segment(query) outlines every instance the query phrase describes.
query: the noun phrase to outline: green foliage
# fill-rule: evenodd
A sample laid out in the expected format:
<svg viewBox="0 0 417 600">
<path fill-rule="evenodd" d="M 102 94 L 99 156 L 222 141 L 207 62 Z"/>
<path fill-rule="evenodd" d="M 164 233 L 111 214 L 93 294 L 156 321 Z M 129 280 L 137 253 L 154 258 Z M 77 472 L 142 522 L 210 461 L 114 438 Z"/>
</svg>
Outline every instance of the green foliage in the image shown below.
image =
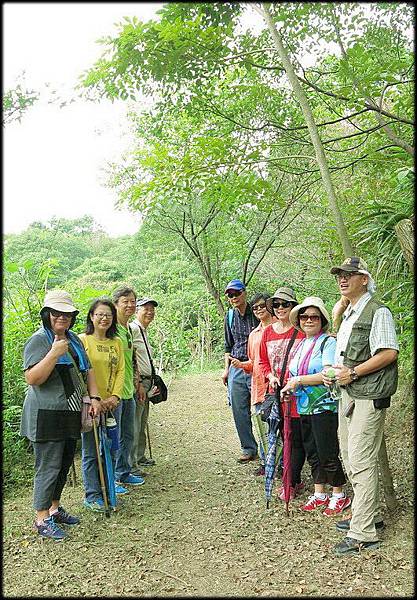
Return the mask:
<svg viewBox="0 0 417 600">
<path fill-rule="evenodd" d="M 24 79 L 22 82 L 17 83 L 16 87 L 4 91 L 3 96 L 3 103 L 2 107 L 3 109 L 2 124 L 4 126 L 16 120 L 20 122 L 24 114 L 39 98 L 39 94 L 36 90 L 31 90 L 25 87 Z"/>
</svg>

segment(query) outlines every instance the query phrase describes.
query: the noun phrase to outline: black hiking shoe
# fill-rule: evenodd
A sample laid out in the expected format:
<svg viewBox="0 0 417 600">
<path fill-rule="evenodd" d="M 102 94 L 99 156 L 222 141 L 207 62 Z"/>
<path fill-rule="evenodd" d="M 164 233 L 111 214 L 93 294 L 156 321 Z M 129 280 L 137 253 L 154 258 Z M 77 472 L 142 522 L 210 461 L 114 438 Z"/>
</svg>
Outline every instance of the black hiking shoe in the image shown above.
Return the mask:
<svg viewBox="0 0 417 600">
<path fill-rule="evenodd" d="M 336 523 L 336 529 L 343 532 L 349 530 L 350 528 L 350 519 L 346 519 Z M 379 522 L 375 523 L 375 528 L 378 530 L 384 529 L 385 525 L 383 521 Z"/>
<path fill-rule="evenodd" d="M 381 542 L 377 541 L 365 542 L 354 539 L 355 538 L 345 537 L 344 540 L 333 548 L 333 552 L 338 556 L 346 556 L 350 555 L 357 554 L 362 551 L 368 549 L 370 550 L 379 548 Z"/>
</svg>

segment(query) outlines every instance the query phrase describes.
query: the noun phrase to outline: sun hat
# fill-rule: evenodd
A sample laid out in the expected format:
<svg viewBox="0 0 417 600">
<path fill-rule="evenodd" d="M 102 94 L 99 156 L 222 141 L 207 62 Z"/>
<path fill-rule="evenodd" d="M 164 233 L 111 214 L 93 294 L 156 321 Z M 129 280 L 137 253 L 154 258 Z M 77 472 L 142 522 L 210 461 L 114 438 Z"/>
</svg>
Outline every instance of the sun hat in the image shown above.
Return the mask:
<svg viewBox="0 0 417 600">
<path fill-rule="evenodd" d="M 330 273 L 334 275 L 340 273 L 340 271 L 350 272 L 353 273 L 357 272 L 362 273 L 366 275 L 369 275 L 367 263 L 359 257 L 353 256 L 345 259 L 341 265 L 330 268 Z"/>
<path fill-rule="evenodd" d="M 143 297 L 145 298 L 141 298 L 136 301 L 136 308 L 138 308 L 146 304 L 150 303 L 154 305 L 155 307 L 159 305 L 158 304 L 154 299 L 147 297 Z"/>
<path fill-rule="evenodd" d="M 283 286 L 283 287 L 278 288 L 274 294 L 271 298 L 271 300 L 276 299 L 280 299 L 288 301 L 297 303 L 298 302 L 295 296 L 295 292 L 292 288 L 287 286 Z"/>
<path fill-rule="evenodd" d="M 229 290 L 244 291 L 246 288 L 244 284 L 241 280 L 237 279 L 232 279 L 227 285 L 225 289 L 225 293 Z"/>
<path fill-rule="evenodd" d="M 52 290 L 46 293 L 42 309 L 47 308 L 51 308 L 62 312 L 73 313 L 79 314 L 79 311 L 75 307 L 72 300 L 71 296 L 67 292 L 63 290 Z"/>
<path fill-rule="evenodd" d="M 322 299 L 320 297 L 310 296 L 305 298 L 303 302 L 294 307 L 291 311 L 289 315 L 289 319 L 291 323 L 296 329 L 301 330 L 298 320 L 299 311 L 304 308 L 310 307 L 314 307 L 318 308 L 324 318 L 327 322 L 325 325 L 323 322 L 322 330 L 327 331 L 329 327 L 330 323 L 330 317 Z"/>
</svg>

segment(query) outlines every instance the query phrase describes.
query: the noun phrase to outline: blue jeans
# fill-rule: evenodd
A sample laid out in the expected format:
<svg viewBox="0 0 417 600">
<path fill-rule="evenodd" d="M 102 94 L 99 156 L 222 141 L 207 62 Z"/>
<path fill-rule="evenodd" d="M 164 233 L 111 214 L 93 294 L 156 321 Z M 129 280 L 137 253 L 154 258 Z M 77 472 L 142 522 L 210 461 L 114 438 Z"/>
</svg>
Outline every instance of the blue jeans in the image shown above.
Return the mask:
<svg viewBox="0 0 417 600">
<path fill-rule="evenodd" d="M 97 455 L 94 435 L 94 431 L 81 434 L 82 440 L 82 474 L 85 491 L 85 499 L 89 502 L 93 502 L 99 499 L 103 499 L 98 470 Z"/>
<path fill-rule="evenodd" d="M 252 425 L 250 404 L 251 382 L 251 375 L 244 372 L 243 369 L 237 369 L 230 365 L 228 380 L 228 393 L 230 398 L 233 416 L 236 428 L 241 445 L 242 452 L 246 455 L 256 455 L 258 451 L 257 444 L 252 431 Z"/>
<path fill-rule="evenodd" d="M 134 441 L 134 426 L 135 420 L 136 402 L 133 397 L 128 399 L 122 399 L 118 406 L 113 412 L 115 418 L 117 422 L 120 447 L 116 452 L 115 475 L 115 480 L 121 482 L 128 477 L 131 472 L 132 466 L 130 459 Z"/>
</svg>

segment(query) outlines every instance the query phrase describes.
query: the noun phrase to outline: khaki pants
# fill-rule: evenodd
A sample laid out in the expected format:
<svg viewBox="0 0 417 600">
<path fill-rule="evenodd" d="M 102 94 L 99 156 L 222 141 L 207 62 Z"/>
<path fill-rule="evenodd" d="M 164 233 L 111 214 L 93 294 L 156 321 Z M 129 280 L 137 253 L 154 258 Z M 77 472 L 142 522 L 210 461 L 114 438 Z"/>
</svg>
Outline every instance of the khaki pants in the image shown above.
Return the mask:
<svg viewBox="0 0 417 600">
<path fill-rule="evenodd" d="M 132 469 L 140 468 L 139 461 L 145 457 L 146 443 L 146 426 L 148 421 L 149 411 L 149 401 L 147 398 L 144 403 L 136 402 L 135 420 L 134 427 L 134 439 L 130 458 L 131 458 Z M 148 392 L 151 386 L 151 378 L 143 378 L 142 384 L 146 392 Z"/>
<path fill-rule="evenodd" d="M 345 417 L 344 412 L 352 400 L 346 391 L 342 389 L 342 395 L 339 406 L 339 439 L 342 458 L 347 475 L 353 488 L 354 496 L 352 504 L 352 516 L 347 536 L 365 542 L 378 540 L 374 522 L 381 521 L 379 494 L 378 455 L 382 439 L 386 409 L 375 409 L 373 401 L 365 398 L 355 400 L 355 407 L 351 416 Z"/>
</svg>

